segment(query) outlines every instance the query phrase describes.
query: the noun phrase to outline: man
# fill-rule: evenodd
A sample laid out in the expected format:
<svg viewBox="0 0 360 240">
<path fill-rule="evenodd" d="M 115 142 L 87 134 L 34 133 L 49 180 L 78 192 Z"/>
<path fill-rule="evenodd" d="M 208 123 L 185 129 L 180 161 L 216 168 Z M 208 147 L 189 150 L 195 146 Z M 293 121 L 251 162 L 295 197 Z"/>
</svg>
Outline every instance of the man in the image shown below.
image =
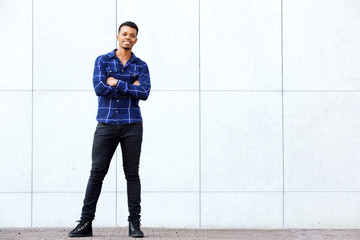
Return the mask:
<svg viewBox="0 0 360 240">
<path fill-rule="evenodd" d="M 142 134 L 143 130 L 141 113 L 138 104 L 140 100 L 146 100 L 149 95 L 151 86 L 149 72 L 147 64 L 138 58 L 132 53 L 132 49 L 137 41 L 138 28 L 136 24 L 132 22 L 126 22 L 121 24 L 118 31 L 117 40 L 119 43 L 118 48 L 109 53 L 100 56 L 96 59 L 94 68 L 93 81 L 95 92 L 98 97 L 98 107 L 97 120 L 98 122 L 94 136 L 92 152 L 92 168 L 85 195 L 84 204 L 82 210 L 81 219 L 78 224 L 68 235 L 71 237 L 79 237 L 92 236 L 92 222 L 95 216 L 96 206 L 101 190 L 103 180 L 108 170 L 111 159 L 119 143 L 121 146 L 123 162 L 123 167 L 127 184 L 128 207 L 129 213 L 129 236 L 136 237 L 143 237 L 144 235 L 140 228 L 141 197 L 140 199 L 141 189 L 139 175 L 139 164 L 142 140 Z"/>
</svg>

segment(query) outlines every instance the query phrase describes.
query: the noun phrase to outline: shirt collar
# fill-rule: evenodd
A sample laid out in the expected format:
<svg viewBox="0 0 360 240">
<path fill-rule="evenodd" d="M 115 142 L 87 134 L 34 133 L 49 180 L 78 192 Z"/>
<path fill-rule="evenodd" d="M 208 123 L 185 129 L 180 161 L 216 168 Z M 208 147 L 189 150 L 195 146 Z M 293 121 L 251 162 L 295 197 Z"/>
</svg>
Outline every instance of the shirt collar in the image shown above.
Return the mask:
<svg viewBox="0 0 360 240">
<path fill-rule="evenodd" d="M 110 52 L 107 54 L 109 58 L 116 58 L 116 56 L 115 51 L 118 49 L 114 49 L 114 50 Z M 129 63 L 136 62 L 138 59 L 132 51 L 132 56 L 130 60 L 129 59 Z"/>
</svg>

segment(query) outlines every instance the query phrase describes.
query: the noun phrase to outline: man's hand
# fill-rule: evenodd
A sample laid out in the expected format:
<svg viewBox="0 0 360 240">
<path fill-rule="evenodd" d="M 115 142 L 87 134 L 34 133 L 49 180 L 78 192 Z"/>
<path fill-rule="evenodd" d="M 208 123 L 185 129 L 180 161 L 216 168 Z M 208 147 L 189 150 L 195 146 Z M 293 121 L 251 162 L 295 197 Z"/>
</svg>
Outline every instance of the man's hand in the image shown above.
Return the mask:
<svg viewBox="0 0 360 240">
<path fill-rule="evenodd" d="M 114 87 L 116 86 L 118 80 L 112 77 L 108 77 L 107 80 L 107 84 Z"/>
<path fill-rule="evenodd" d="M 107 80 L 107 84 L 111 86 L 115 87 L 118 81 L 118 80 L 112 77 L 108 77 Z M 141 83 L 137 80 L 133 82 L 133 85 L 135 85 L 139 86 L 140 84 Z"/>
</svg>

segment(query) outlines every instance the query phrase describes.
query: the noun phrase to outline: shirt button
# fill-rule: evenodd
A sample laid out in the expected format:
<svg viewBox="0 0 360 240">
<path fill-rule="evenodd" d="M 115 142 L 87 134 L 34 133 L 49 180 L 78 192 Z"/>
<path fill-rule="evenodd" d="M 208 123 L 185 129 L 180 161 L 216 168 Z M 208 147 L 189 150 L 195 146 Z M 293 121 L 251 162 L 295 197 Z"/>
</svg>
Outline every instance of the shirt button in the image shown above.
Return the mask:
<svg viewBox="0 0 360 240">
<path fill-rule="evenodd" d="M 119 100 L 116 101 L 119 102 Z"/>
<path fill-rule="evenodd" d="M 124 72 L 124 70 L 121 71 Z"/>
<path fill-rule="evenodd" d="M 118 111 L 115 112 L 118 113 Z"/>
</svg>

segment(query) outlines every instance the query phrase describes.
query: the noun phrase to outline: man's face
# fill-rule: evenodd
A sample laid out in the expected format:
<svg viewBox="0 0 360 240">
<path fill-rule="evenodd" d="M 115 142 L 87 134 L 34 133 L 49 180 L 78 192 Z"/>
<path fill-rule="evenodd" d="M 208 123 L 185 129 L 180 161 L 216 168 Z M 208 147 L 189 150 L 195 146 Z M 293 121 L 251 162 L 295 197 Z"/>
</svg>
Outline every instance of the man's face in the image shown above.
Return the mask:
<svg viewBox="0 0 360 240">
<path fill-rule="evenodd" d="M 119 47 L 123 48 L 127 50 L 132 49 L 132 47 L 136 44 L 137 40 L 136 33 L 137 35 L 137 33 L 136 29 L 128 26 L 122 26 L 119 33 L 117 36 L 117 40 L 119 43 Z"/>
</svg>

